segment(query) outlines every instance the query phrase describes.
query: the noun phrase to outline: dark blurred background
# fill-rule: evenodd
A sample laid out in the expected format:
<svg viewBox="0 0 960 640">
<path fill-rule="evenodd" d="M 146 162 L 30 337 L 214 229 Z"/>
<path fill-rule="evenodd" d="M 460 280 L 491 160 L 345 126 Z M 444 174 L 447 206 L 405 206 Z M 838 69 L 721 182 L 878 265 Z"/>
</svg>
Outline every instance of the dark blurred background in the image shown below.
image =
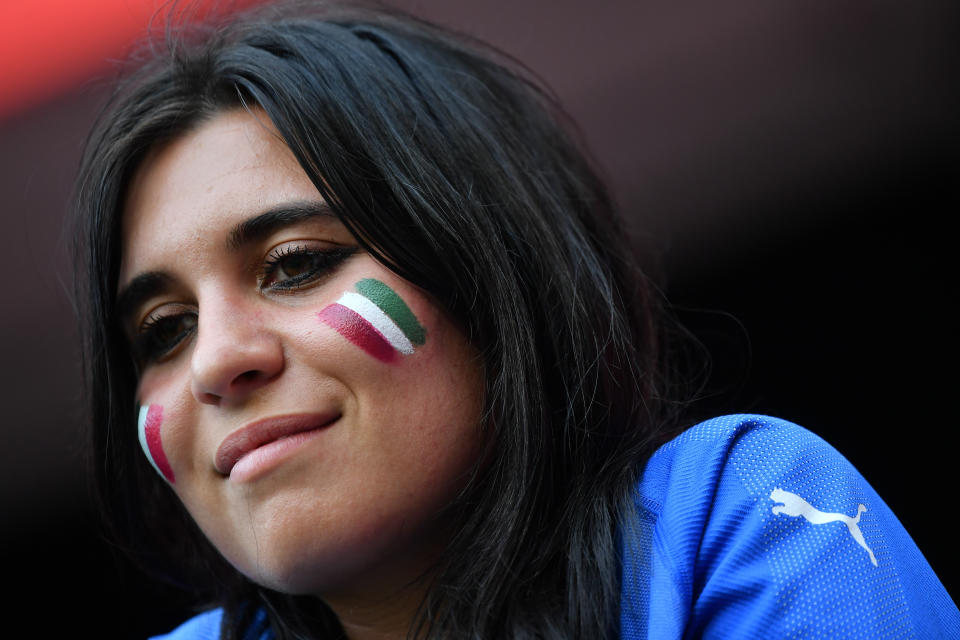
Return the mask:
<svg viewBox="0 0 960 640">
<path fill-rule="evenodd" d="M 651 252 L 662 252 L 661 282 L 678 315 L 712 353 L 713 376 L 699 412 L 754 411 L 786 417 L 823 436 L 851 460 L 897 513 L 955 599 L 960 593 L 960 562 L 948 521 L 954 506 L 956 456 L 957 304 L 951 223 L 960 205 L 957 120 L 960 5 L 955 0 L 783 2 L 760 0 L 678 3 L 659 0 L 579 2 L 398 0 L 392 4 L 486 40 L 525 62 L 553 88 L 576 120 L 626 215 Z M 187 615 L 175 593 L 147 582 L 102 541 L 86 490 L 82 459 L 78 352 L 64 224 L 82 141 L 106 95 L 107 83 L 132 41 L 141 35 L 159 0 L 6 0 L 0 7 L 0 193 L 8 272 L 2 309 L 0 396 L 5 409 L 0 456 L 3 561 L 13 595 L 6 603 L 13 616 L 35 615 L 36 638 L 79 630 L 104 638 L 138 638 L 165 630 Z"/>
</svg>

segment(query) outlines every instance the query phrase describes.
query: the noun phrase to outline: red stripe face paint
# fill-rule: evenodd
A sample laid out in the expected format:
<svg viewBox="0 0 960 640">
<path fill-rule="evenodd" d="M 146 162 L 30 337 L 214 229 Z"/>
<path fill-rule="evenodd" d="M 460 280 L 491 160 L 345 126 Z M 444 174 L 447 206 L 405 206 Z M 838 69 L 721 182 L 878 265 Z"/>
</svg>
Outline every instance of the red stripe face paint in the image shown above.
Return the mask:
<svg viewBox="0 0 960 640">
<path fill-rule="evenodd" d="M 175 481 L 174 473 L 162 447 L 161 434 L 161 427 L 163 419 L 163 409 L 161 405 L 154 404 L 140 407 L 138 425 L 138 433 L 140 442 L 145 454 L 153 467 L 172 485 Z"/>
<path fill-rule="evenodd" d="M 378 360 L 387 363 L 393 362 L 397 357 L 397 353 L 385 337 L 369 322 L 354 311 L 338 303 L 334 303 L 324 308 L 318 315 L 320 320 L 335 330 L 346 339 Z"/>
</svg>

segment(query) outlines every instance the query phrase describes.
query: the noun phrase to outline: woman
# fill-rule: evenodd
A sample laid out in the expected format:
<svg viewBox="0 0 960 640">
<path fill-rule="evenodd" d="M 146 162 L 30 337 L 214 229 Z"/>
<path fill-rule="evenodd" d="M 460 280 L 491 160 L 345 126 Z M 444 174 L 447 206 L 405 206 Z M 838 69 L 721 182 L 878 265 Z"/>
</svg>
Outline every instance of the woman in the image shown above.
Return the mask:
<svg viewBox="0 0 960 640">
<path fill-rule="evenodd" d="M 659 302 L 625 245 L 605 190 L 568 134 L 559 108 L 522 73 L 476 44 L 399 14 L 302 6 L 272 9 L 178 44 L 126 80 L 90 139 L 79 182 L 78 206 L 88 290 L 87 353 L 97 486 L 117 537 L 151 569 L 197 591 L 211 607 L 170 637 L 581 638 L 700 635 L 778 636 L 818 629 L 827 634 L 933 633 L 958 627 L 960 615 L 896 519 L 850 465 L 812 433 L 774 419 L 742 416 L 704 422 L 665 444 L 678 431 Z M 919 594 L 918 579 L 936 586 Z"/>
</svg>

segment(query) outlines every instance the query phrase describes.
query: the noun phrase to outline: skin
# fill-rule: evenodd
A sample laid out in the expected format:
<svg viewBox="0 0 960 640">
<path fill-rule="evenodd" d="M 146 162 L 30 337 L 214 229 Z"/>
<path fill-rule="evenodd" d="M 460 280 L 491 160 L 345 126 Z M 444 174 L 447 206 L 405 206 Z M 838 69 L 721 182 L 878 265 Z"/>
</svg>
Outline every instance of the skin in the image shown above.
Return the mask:
<svg viewBox="0 0 960 640">
<path fill-rule="evenodd" d="M 320 195 L 262 112 L 237 110 L 222 113 L 152 152 L 133 178 L 125 206 L 120 290 L 141 273 L 163 272 L 170 282 L 131 312 L 126 330 L 135 337 L 147 317 L 185 318 L 183 327 L 195 327 L 166 354 L 143 364 L 137 402 L 163 405 L 162 445 L 177 478 L 173 489 L 204 532 L 234 567 L 258 583 L 283 592 L 318 595 L 334 609 L 352 638 L 404 637 L 423 592 L 422 580 L 444 547 L 451 526 L 442 511 L 465 485 L 478 456 L 483 382 L 481 359 L 457 327 L 430 298 L 360 250 L 303 286 L 290 290 L 276 287 L 297 269 L 262 276 L 263 263 L 297 246 L 319 251 L 356 246 L 355 240 L 335 218 L 322 216 L 285 226 L 249 244 L 233 248 L 228 240 L 236 224 L 288 202 L 322 202 Z M 390 364 L 379 362 L 319 321 L 316 314 L 363 278 L 379 278 L 401 296 L 427 330 L 426 345 Z M 229 433 L 265 417 L 331 411 L 338 419 L 242 483 L 216 470 L 215 451 Z"/>
</svg>

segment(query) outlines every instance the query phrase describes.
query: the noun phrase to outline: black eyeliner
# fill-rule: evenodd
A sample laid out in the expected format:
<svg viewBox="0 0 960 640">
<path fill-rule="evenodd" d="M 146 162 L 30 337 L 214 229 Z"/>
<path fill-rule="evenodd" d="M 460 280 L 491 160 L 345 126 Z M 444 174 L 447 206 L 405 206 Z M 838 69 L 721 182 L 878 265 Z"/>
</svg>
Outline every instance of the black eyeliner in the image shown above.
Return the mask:
<svg viewBox="0 0 960 640">
<path fill-rule="evenodd" d="M 342 247 L 320 250 L 301 246 L 282 251 L 280 255 L 269 258 L 264 266 L 260 280 L 265 280 L 275 273 L 277 269 L 282 267 L 282 260 L 293 257 L 308 257 L 316 261 L 309 272 L 280 281 L 275 284 L 267 285 L 264 289 L 270 291 L 292 291 L 312 282 L 327 274 L 357 252 L 357 247 Z"/>
</svg>

